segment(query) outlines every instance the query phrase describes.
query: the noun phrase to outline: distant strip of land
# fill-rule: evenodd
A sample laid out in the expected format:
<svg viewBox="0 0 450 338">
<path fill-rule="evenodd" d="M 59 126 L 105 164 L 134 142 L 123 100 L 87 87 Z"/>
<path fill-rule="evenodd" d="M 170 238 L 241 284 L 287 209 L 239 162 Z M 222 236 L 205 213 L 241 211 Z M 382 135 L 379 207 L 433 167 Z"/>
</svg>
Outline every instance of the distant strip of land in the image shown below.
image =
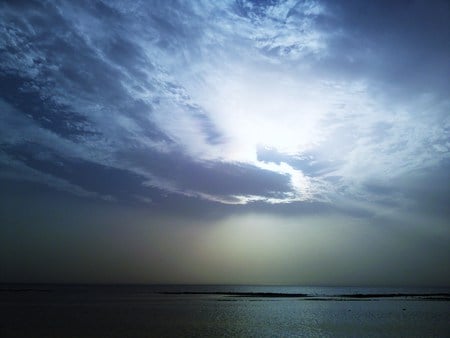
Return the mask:
<svg viewBox="0 0 450 338">
<path fill-rule="evenodd" d="M 260 292 L 195 292 L 189 291 L 177 292 L 173 292 L 159 292 L 159 294 L 185 295 L 210 295 L 242 297 L 247 297 L 270 298 L 301 298 L 308 297 L 308 294 L 296 293 L 282 293 Z"/>
<path fill-rule="evenodd" d="M 317 294 L 295 293 L 260 292 L 204 291 L 155 291 L 149 293 L 165 295 L 199 295 L 224 296 L 230 299 L 235 298 L 263 298 L 267 299 L 288 298 L 293 299 L 325 301 L 366 300 L 394 299 L 409 300 L 427 300 L 450 301 L 450 293 L 364 293 L 332 294 Z M 33 287 L 29 288 L 25 287 L 10 287 L 0 288 L 0 292 L 4 293 L 43 293 L 48 292 L 57 291 L 60 289 Z M 69 287 L 68 289 L 61 289 L 62 292 L 69 292 L 74 291 Z M 102 289 L 98 290 L 92 289 L 92 292 L 105 292 Z M 87 289 L 83 291 L 91 290 L 88 287 Z"/>
<path fill-rule="evenodd" d="M 377 299 L 388 298 L 411 299 L 440 300 L 450 300 L 450 293 L 430 293 L 426 294 L 418 293 L 388 293 L 382 294 L 378 293 L 374 294 L 349 294 L 327 295 L 312 295 L 300 293 L 283 293 L 261 292 L 209 292 L 187 291 L 183 291 L 179 292 L 175 291 L 169 291 L 165 292 L 158 292 L 159 294 L 174 295 L 214 295 L 219 296 L 242 297 L 265 298 L 294 298 L 316 300 L 329 300 L 362 299 Z"/>
<path fill-rule="evenodd" d="M 48 289 L 47 289 L 29 288 L 0 288 L 0 292 L 9 292 L 13 293 L 18 292 L 49 292 L 52 290 Z"/>
<path fill-rule="evenodd" d="M 423 297 L 429 298 L 433 297 L 438 298 L 446 298 L 450 299 L 450 293 L 435 293 L 423 294 L 417 293 L 419 294 L 409 293 L 387 293 L 385 294 L 347 294 L 337 295 L 337 297 L 346 298 L 357 298 L 361 299 L 368 298 L 425 298 Z"/>
</svg>

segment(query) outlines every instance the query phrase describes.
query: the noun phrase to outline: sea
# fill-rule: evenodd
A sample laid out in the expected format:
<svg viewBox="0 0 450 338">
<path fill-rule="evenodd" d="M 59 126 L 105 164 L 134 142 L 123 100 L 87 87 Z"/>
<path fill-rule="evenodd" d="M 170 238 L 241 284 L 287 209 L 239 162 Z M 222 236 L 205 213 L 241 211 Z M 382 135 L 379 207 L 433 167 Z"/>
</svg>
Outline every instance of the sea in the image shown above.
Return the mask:
<svg viewBox="0 0 450 338">
<path fill-rule="evenodd" d="M 336 287 L 269 286 L 235 285 L 132 285 L 0 284 L 0 337 L 311 337 L 450 337 L 450 288 L 382 288 Z"/>
</svg>

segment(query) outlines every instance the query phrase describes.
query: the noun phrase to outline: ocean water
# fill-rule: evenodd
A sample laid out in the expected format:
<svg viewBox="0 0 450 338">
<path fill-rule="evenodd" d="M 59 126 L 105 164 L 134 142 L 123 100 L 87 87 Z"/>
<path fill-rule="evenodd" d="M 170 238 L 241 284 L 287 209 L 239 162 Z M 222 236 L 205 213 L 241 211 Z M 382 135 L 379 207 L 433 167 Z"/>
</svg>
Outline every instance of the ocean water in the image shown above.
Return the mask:
<svg viewBox="0 0 450 338">
<path fill-rule="evenodd" d="M 280 286 L 258 286 L 154 285 L 150 286 L 136 285 L 107 286 L 71 285 L 0 285 L 0 337 L 224 337 L 384 337 L 450 337 L 450 289 L 359 288 L 332 288 Z"/>
</svg>

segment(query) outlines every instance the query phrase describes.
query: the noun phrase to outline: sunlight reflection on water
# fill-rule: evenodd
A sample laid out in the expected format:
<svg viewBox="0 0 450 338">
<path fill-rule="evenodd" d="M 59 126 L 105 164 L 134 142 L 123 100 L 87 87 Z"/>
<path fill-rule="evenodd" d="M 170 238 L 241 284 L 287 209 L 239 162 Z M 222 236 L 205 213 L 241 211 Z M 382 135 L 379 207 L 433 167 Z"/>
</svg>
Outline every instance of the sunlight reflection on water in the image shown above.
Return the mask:
<svg viewBox="0 0 450 338">
<path fill-rule="evenodd" d="M 17 292 L 1 292 L 0 297 L 0 332 L 3 337 L 46 337 L 50 336 L 79 337 L 93 337 L 106 336 L 111 337 L 192 336 L 244 336 L 248 337 L 291 336 L 445 336 L 450 332 L 450 309 L 448 301 L 431 301 L 417 299 L 335 300 L 311 300 L 296 298 L 277 298 L 245 297 L 211 294 L 161 294 L 157 291 L 271 292 L 325 294 L 352 293 L 375 291 L 373 289 L 273 287 L 237 286 L 165 286 L 153 287 L 137 286 L 115 287 L 87 286 L 46 288 Z M 377 289 L 392 292 L 398 289 Z"/>
</svg>

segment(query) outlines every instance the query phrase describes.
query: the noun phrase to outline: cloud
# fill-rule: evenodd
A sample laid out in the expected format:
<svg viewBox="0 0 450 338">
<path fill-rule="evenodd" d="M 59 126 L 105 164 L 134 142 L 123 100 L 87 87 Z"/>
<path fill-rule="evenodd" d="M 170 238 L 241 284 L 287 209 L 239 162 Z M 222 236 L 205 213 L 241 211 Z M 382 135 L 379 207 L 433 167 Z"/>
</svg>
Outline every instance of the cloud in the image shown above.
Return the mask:
<svg viewBox="0 0 450 338">
<path fill-rule="evenodd" d="M 14 166 L 25 166 L 48 177 L 65 180 L 74 186 L 101 194 L 136 196 L 155 200 L 167 193 L 224 203 L 292 203 L 300 201 L 326 202 L 353 199 L 394 203 L 404 197 L 387 190 L 375 191 L 373 182 L 381 186 L 429 168 L 448 166 L 449 150 L 448 138 L 450 101 L 442 94 L 448 92 L 448 67 L 445 39 L 449 33 L 444 1 L 429 7 L 419 3 L 371 4 L 369 9 L 356 2 L 300 1 L 247 1 L 155 3 L 91 2 L 31 2 L 25 6 L 19 3 L 2 4 L 1 23 L 2 143 L 3 153 L 16 161 Z M 36 166 L 35 149 L 42 149 L 63 164 L 64 170 L 50 170 L 51 165 Z M 116 185 L 90 184 L 81 176 L 102 176 L 107 170 L 120 176 Z M 18 156 L 19 150 L 35 145 L 24 158 Z M 66 169 L 76 167 L 84 175 L 71 175 Z M 130 189 L 121 189 L 120 180 L 128 182 Z M 413 24 L 417 18 L 422 24 Z"/>
</svg>

